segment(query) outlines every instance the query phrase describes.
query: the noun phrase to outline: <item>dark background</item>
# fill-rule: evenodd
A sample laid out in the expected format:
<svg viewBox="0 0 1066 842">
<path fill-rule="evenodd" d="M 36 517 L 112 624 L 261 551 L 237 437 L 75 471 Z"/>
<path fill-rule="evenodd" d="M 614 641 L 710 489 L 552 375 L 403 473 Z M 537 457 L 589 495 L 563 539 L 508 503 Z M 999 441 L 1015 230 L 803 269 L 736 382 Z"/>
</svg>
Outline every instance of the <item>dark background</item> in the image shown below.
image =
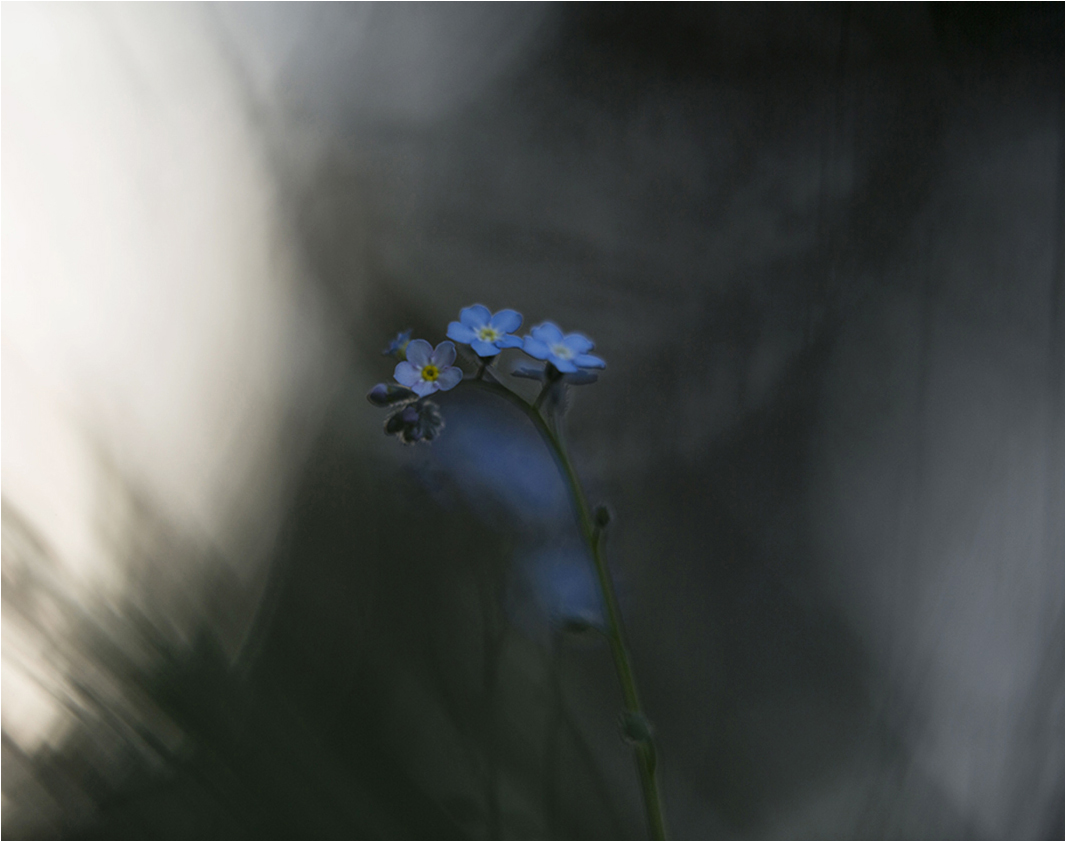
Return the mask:
<svg viewBox="0 0 1066 842">
<path fill-rule="evenodd" d="M 253 632 L 235 663 L 213 639 L 228 600 L 223 581 L 196 640 L 177 646 L 144 618 L 128 620 L 155 656 L 135 667 L 103 630 L 85 629 L 84 648 L 138 701 L 122 714 L 101 709 L 62 748 L 26 758 L 4 739 L 5 821 L 5 837 L 636 838 L 643 830 L 636 769 L 616 727 L 621 701 L 607 649 L 594 635 L 563 631 L 565 619 L 599 610 L 558 477 L 531 429 L 509 411 L 459 391 L 440 399 L 448 426 L 439 442 L 412 449 L 379 435 L 383 417 L 362 396 L 393 368 L 379 350 L 402 327 L 437 343 L 460 308 L 477 301 L 588 333 L 609 365 L 597 384 L 573 390 L 568 437 L 590 496 L 613 507 L 607 554 L 617 578 L 637 674 L 660 743 L 663 798 L 673 837 L 1054 838 L 1063 837 L 1063 9 L 1062 4 L 399 6 L 212 6 L 217 35 L 259 112 L 290 223 L 343 342 L 342 373 L 300 471 Z M 325 140 L 309 160 L 298 141 L 309 125 Z"/>
</svg>

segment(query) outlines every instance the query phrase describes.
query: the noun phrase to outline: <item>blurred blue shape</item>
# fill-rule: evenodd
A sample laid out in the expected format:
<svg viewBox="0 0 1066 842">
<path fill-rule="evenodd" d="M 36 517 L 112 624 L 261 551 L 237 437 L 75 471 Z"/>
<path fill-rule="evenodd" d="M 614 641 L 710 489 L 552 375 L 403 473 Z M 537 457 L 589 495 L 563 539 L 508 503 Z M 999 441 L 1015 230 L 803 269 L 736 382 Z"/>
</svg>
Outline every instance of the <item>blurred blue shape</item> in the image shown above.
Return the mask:
<svg viewBox="0 0 1066 842">
<path fill-rule="evenodd" d="M 449 402 L 444 411 L 448 424 L 447 434 L 434 443 L 430 459 L 433 467 L 449 477 L 475 512 L 493 525 L 501 525 L 514 531 L 557 534 L 562 530 L 576 530 L 566 487 L 550 452 L 527 419 L 510 411 L 473 402 L 454 400 Z"/>
<path fill-rule="evenodd" d="M 506 604 L 507 612 L 512 622 L 524 631 L 535 636 L 554 628 L 577 627 L 605 628 L 605 610 L 591 560 L 585 550 L 578 546 L 543 546 L 521 554 L 516 558 Z"/>
<path fill-rule="evenodd" d="M 505 609 L 511 622 L 529 636 L 542 641 L 556 628 L 603 628 L 605 613 L 591 558 L 582 543 L 568 491 L 550 451 L 527 419 L 505 407 L 494 406 L 480 396 L 455 396 L 443 410 L 448 422 L 447 432 L 424 451 L 426 460 L 419 473 L 425 485 L 445 505 L 454 503 L 456 490 L 473 511 L 491 526 L 515 534 L 520 542 L 509 571 Z"/>
</svg>

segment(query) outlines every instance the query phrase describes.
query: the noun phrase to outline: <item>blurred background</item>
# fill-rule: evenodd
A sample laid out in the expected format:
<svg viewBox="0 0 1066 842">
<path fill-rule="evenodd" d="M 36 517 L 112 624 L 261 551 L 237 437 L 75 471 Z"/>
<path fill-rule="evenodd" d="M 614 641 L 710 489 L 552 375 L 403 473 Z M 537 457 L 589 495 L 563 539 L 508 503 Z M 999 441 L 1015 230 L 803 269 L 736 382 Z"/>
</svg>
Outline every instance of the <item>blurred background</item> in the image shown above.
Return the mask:
<svg viewBox="0 0 1066 842">
<path fill-rule="evenodd" d="M 432 445 L 408 447 L 382 435 L 383 414 L 363 398 L 394 366 L 380 351 L 401 328 L 438 343 L 461 307 L 478 302 L 589 334 L 609 365 L 597 384 L 571 389 L 568 440 L 592 501 L 611 505 L 608 548 L 648 713 L 656 729 L 668 830 L 677 838 L 1063 838 L 1064 830 L 1063 331 L 1063 5 L 1038 5 L 41 4 L 2 5 L 3 835 L 7 838 L 640 838 L 644 832 L 636 768 L 617 728 L 621 697 L 607 648 L 593 632 L 601 608 L 556 468 L 522 416 L 475 393 L 442 395 L 445 431 Z"/>
</svg>

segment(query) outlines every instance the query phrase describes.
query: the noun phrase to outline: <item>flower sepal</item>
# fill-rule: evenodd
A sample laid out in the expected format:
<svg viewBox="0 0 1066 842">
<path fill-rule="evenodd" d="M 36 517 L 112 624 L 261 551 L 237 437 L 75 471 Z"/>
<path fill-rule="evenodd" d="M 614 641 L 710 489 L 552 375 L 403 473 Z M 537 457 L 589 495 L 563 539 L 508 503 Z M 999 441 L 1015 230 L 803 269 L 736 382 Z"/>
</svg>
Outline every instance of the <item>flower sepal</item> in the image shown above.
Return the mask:
<svg viewBox="0 0 1066 842">
<path fill-rule="evenodd" d="M 559 372 L 550 362 L 546 368 L 538 368 L 527 366 L 519 366 L 511 372 L 512 376 L 540 381 L 553 380 L 560 380 L 569 385 L 585 385 L 597 382 L 599 376 L 593 372 L 581 370 L 570 373 Z"/>
<path fill-rule="evenodd" d="M 520 366 L 511 371 L 511 376 L 535 380 L 543 382 L 546 377 L 545 369 L 526 366 Z"/>
</svg>

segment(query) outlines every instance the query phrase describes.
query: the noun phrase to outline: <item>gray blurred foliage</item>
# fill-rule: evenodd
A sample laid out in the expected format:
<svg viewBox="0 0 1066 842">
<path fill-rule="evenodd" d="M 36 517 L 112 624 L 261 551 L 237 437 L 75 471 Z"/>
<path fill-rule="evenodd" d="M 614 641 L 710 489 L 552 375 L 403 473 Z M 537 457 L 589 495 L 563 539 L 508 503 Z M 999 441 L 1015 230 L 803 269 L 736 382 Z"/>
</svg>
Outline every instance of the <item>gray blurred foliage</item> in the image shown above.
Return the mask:
<svg viewBox="0 0 1066 842">
<path fill-rule="evenodd" d="M 608 554 L 617 574 L 636 667 L 658 742 L 668 827 L 674 837 L 1051 838 L 1063 836 L 1063 18 L 1061 6 L 632 6 L 243 4 L 214 7 L 219 35 L 263 120 L 289 212 L 308 262 L 348 340 L 348 367 L 302 471 L 251 640 L 234 665 L 212 640 L 234 582 L 207 582 L 203 633 L 182 647 L 159 639 L 132 604 L 115 607 L 118 629 L 86 617 L 70 663 L 93 665 L 75 705 L 86 724 L 65 746 L 28 758 L 4 737 L 4 765 L 5 837 L 636 838 L 643 833 L 637 774 L 617 722 L 620 700 L 609 656 L 593 627 L 563 624 L 545 603 L 532 559 L 573 553 L 572 523 L 534 437 L 511 412 L 469 395 L 439 396 L 448 427 L 429 448 L 403 448 L 380 434 L 383 416 L 363 395 L 392 372 L 379 350 L 400 327 L 437 342 L 460 307 L 479 301 L 590 334 L 609 365 L 597 384 L 574 389 L 567 425 L 592 500 L 611 503 Z M 27 604 L 4 572 L 4 611 Z M 304 156 L 309 125 L 319 146 Z"/>
</svg>

